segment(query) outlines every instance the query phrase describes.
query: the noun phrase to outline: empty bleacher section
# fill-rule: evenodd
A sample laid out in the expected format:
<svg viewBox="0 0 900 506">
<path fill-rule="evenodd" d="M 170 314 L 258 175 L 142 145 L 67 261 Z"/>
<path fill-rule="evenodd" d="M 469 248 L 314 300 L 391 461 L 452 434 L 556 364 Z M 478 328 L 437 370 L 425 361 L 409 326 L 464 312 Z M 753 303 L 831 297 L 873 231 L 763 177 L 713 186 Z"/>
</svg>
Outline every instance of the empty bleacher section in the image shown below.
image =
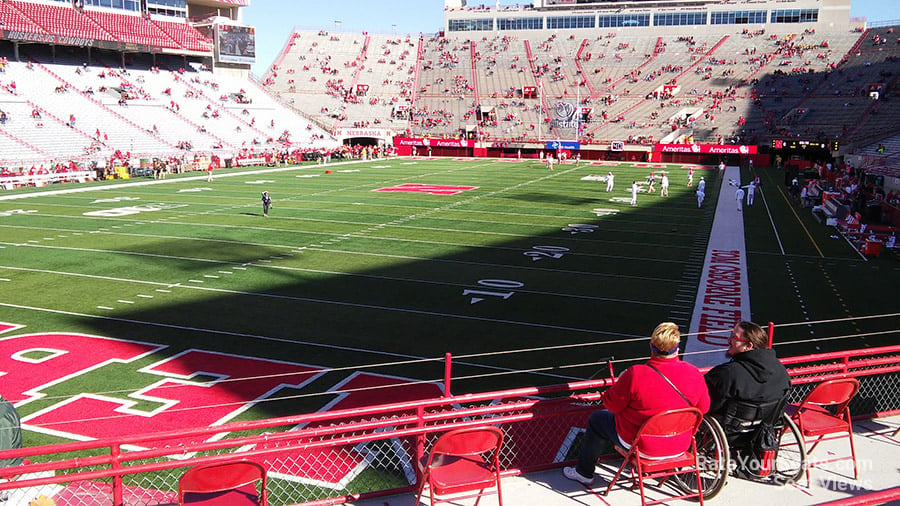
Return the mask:
<svg viewBox="0 0 900 506">
<path fill-rule="evenodd" d="M 185 49 L 190 51 L 209 52 L 211 49 L 212 42 L 200 32 L 184 22 L 180 22 L 164 20 L 156 20 L 151 18 L 150 22 L 155 26 L 163 33 Z"/>
<path fill-rule="evenodd" d="M 39 26 L 48 33 L 77 39 L 81 38 L 103 40 L 114 40 L 109 31 L 71 6 L 62 6 L 33 3 L 17 0 L 7 0 L 8 5 Z"/>
<path fill-rule="evenodd" d="M 4 28 L 9 30 L 39 34 L 44 34 L 49 33 L 37 23 L 23 14 L 18 8 L 11 3 L 5 2 L 0 2 L 0 22 L 2 22 Z"/>
<path fill-rule="evenodd" d="M 84 14 L 111 33 L 116 39 L 126 43 L 137 44 L 147 44 L 153 46 L 176 48 L 180 45 L 149 20 L 139 15 L 120 14 L 103 11 L 85 10 Z"/>
</svg>

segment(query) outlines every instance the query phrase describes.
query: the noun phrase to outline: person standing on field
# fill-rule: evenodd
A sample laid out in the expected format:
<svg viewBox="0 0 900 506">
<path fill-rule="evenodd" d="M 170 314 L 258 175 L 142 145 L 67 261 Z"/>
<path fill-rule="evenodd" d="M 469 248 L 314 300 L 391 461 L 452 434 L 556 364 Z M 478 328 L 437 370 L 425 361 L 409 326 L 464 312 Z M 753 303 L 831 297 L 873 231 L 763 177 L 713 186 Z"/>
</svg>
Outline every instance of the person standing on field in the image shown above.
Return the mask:
<svg viewBox="0 0 900 506">
<path fill-rule="evenodd" d="M 267 191 L 263 191 L 261 197 L 262 204 L 264 217 L 268 217 L 268 213 L 270 208 L 271 208 L 272 200 Z"/>
<path fill-rule="evenodd" d="M 612 172 L 610 171 L 607 176 L 607 183 L 606 192 L 612 192 L 614 187 L 614 176 Z"/>
</svg>

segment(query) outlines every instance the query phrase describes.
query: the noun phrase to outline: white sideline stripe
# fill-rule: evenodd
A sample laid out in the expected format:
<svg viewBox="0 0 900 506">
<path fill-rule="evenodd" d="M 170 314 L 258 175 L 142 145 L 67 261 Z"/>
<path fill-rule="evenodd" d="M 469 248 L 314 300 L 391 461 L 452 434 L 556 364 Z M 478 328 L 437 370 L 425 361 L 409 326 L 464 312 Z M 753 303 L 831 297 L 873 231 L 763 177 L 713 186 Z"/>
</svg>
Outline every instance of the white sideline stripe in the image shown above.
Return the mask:
<svg viewBox="0 0 900 506">
<path fill-rule="evenodd" d="M 747 263 L 742 212 L 738 212 L 734 191 L 728 184 L 728 180 L 740 181 L 740 169 L 736 166 L 728 166 L 721 176 L 719 192 L 714 220 L 705 257 L 703 270 L 695 299 L 689 334 L 686 339 L 684 359 L 699 367 L 714 366 L 726 360 L 724 353 L 726 346 L 701 342 L 698 338 L 701 317 L 705 311 L 720 322 L 728 319 L 727 313 L 721 311 L 736 311 L 740 320 L 750 320 L 750 306 Z M 737 251 L 739 255 L 738 271 L 740 275 L 739 297 L 740 307 L 725 306 L 721 304 L 707 303 L 705 299 L 710 280 L 709 276 L 713 258 L 712 251 Z M 720 339 L 727 335 L 725 332 L 711 334 L 706 333 Z M 713 330 L 727 330 L 723 328 Z"/>
</svg>

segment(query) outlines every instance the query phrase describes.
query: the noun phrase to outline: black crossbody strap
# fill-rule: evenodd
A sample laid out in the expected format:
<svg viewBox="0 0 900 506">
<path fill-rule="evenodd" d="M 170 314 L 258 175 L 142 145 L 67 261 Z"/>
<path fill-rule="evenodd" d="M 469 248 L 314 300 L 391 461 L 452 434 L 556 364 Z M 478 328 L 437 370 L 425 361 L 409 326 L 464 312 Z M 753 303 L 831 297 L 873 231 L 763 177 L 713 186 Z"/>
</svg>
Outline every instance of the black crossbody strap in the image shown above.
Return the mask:
<svg viewBox="0 0 900 506">
<path fill-rule="evenodd" d="M 671 381 L 660 371 L 654 366 L 649 362 L 645 364 L 659 374 L 683 399 L 687 402 L 689 406 L 694 406 Z"/>
</svg>

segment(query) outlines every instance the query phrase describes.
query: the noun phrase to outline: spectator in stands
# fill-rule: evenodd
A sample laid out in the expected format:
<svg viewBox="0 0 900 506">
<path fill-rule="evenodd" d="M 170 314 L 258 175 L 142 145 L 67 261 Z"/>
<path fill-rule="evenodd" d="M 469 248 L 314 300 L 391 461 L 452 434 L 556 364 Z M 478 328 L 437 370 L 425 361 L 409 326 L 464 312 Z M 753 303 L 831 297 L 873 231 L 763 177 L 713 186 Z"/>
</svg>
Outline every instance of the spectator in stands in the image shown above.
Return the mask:
<svg viewBox="0 0 900 506">
<path fill-rule="evenodd" d="M 791 388 L 790 378 L 786 369 L 776 356 L 775 351 L 768 346 L 768 337 L 764 329 L 752 322 L 742 320 L 733 329 L 725 355 L 732 360 L 715 367 L 705 375 L 705 381 L 709 389 L 711 414 L 724 414 L 729 402 L 742 401 L 762 403 L 779 400 L 785 397 Z"/>
<path fill-rule="evenodd" d="M 0 111 L 0 124 L 6 124 L 8 120 L 8 116 L 6 112 L 4 111 Z"/>
<path fill-rule="evenodd" d="M 630 367 L 602 395 L 604 409 L 591 414 L 576 466 L 563 468 L 563 473 L 566 477 L 586 485 L 593 482 L 595 465 L 600 456 L 611 452 L 614 444 L 630 445 L 642 424 L 653 415 L 666 410 L 693 406 L 705 414 L 710 404 L 709 392 L 697 367 L 678 359 L 680 333 L 676 324 L 664 321 L 655 328 L 650 339 L 650 361 Z M 642 449 L 650 455 L 665 456 L 681 453 L 688 446 L 689 440 L 674 438 L 666 438 Z"/>
</svg>

